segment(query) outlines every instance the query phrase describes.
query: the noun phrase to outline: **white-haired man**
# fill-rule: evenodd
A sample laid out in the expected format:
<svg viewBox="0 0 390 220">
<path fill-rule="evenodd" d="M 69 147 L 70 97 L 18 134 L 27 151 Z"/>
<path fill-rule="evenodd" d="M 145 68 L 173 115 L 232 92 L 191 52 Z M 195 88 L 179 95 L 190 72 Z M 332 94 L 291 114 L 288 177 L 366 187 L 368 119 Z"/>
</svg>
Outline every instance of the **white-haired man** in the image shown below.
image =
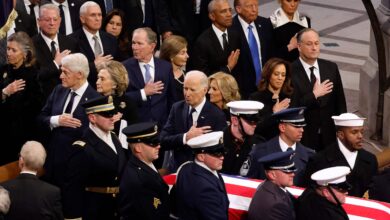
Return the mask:
<svg viewBox="0 0 390 220">
<path fill-rule="evenodd" d="M 63 219 L 61 204 L 60 190 L 56 187 L 38 179 L 37 172 L 42 169 L 44 163 L 46 158 L 46 152 L 41 143 L 34 141 L 28 141 L 23 146 L 20 152 L 19 163 L 19 168 L 21 169 L 21 173 L 16 179 L 10 180 L 2 184 L 3 187 L 9 191 L 10 199 L 12 204 L 8 212 L 5 216 L 5 219 L 19 219 L 44 220 L 48 219 L 57 220 Z"/>
<path fill-rule="evenodd" d="M 65 172 L 66 162 L 72 150 L 71 146 L 73 142 L 81 137 L 84 131 L 88 126 L 88 118 L 82 106 L 83 103 L 89 99 L 99 96 L 99 94 L 88 84 L 87 79 L 89 72 L 88 60 L 82 53 L 75 53 L 67 56 L 63 58 L 61 68 L 62 72 L 60 76 L 62 84 L 54 88 L 39 116 L 39 121 L 47 128 L 51 129 L 48 148 L 49 150 L 48 160 L 46 164 L 46 174 L 49 181 L 56 185 L 61 186 L 63 182 L 63 176 Z"/>
</svg>

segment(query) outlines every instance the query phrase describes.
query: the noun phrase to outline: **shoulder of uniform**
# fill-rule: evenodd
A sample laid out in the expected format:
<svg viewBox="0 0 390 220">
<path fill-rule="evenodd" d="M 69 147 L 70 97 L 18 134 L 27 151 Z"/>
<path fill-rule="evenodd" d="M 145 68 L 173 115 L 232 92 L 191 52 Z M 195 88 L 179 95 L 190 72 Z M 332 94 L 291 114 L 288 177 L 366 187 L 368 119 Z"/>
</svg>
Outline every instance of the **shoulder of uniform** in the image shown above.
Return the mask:
<svg viewBox="0 0 390 220">
<path fill-rule="evenodd" d="M 76 141 L 71 145 L 75 145 L 81 147 L 85 147 L 86 143 L 86 142 L 79 140 L 77 141 Z"/>
</svg>

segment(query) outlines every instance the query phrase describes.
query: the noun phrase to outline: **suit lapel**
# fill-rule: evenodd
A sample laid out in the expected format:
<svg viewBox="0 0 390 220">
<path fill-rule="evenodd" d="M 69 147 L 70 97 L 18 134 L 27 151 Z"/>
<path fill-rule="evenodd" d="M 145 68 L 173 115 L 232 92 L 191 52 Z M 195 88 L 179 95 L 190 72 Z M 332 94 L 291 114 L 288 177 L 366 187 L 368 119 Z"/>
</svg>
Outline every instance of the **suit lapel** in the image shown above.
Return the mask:
<svg viewBox="0 0 390 220">
<path fill-rule="evenodd" d="M 100 139 L 92 130 L 88 129 L 88 133 L 89 132 L 92 134 L 88 136 L 92 137 L 91 138 L 90 140 L 92 145 L 93 145 L 95 150 L 98 152 L 104 157 L 112 161 L 117 162 L 117 160 L 118 158 L 116 153 L 112 150 L 110 146 Z"/>
<path fill-rule="evenodd" d="M 41 34 L 38 34 L 38 42 L 39 46 L 37 50 L 39 50 L 39 47 L 41 51 L 42 50 L 43 55 L 47 58 L 52 57 L 51 52 L 49 48 L 45 42 Z M 60 39 L 58 39 L 58 40 L 60 44 Z"/>
<path fill-rule="evenodd" d="M 224 52 L 224 51 L 221 44 L 220 43 L 217 36 L 211 27 L 209 29 L 209 36 L 211 43 L 213 46 L 216 53 L 221 55 L 222 56 Z M 229 39 L 228 40 L 229 42 Z"/>
<path fill-rule="evenodd" d="M 206 114 L 207 116 L 208 114 L 208 110 L 209 112 L 210 106 L 211 104 L 206 100 L 205 104 L 202 109 L 200 113 L 199 112 L 199 116 L 197 122 L 197 127 L 204 126 L 205 126 L 204 121 L 207 120 Z"/>
<path fill-rule="evenodd" d="M 95 56 L 93 51 L 85 34 L 83 30 L 82 29 L 78 30 L 80 31 L 80 40 L 79 44 L 84 46 L 80 46 L 83 48 L 84 48 L 86 55 L 89 59 L 90 60 L 94 60 Z"/>
<path fill-rule="evenodd" d="M 144 88 L 145 85 L 144 78 L 141 71 L 139 64 L 139 63 L 136 59 L 132 58 L 134 62 L 131 65 L 134 67 L 130 68 L 135 72 L 131 73 L 134 74 L 135 78 L 135 79 L 139 82 L 134 84 L 136 85 L 140 85 L 140 88 Z"/>
</svg>

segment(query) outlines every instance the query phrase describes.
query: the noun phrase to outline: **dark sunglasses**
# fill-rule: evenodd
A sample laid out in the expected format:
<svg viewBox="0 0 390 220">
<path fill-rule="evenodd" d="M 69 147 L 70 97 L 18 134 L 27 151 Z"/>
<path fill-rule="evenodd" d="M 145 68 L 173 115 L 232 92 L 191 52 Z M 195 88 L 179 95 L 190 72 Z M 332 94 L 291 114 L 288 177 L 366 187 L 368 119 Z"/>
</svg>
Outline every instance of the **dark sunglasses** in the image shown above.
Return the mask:
<svg viewBox="0 0 390 220">
<path fill-rule="evenodd" d="M 226 155 L 226 152 L 210 152 L 206 153 L 209 154 L 211 156 L 219 158 Z"/>
<path fill-rule="evenodd" d="M 154 148 L 159 146 L 160 144 L 161 143 L 157 141 L 153 141 L 151 142 L 144 142 L 145 144 L 149 146 Z"/>
</svg>

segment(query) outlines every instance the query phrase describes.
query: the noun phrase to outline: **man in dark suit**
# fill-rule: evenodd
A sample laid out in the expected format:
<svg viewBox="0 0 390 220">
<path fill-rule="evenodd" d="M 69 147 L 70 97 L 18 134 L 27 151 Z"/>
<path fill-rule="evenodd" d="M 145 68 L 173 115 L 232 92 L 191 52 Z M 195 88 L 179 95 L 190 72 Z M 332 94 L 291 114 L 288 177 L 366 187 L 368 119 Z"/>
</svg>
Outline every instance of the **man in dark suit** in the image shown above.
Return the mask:
<svg viewBox="0 0 390 220">
<path fill-rule="evenodd" d="M 87 219 L 104 220 L 108 219 L 112 220 L 119 219 L 117 212 L 117 195 L 119 191 L 119 184 L 123 170 L 127 161 L 127 155 L 118 138 L 112 131 L 114 128 L 114 116 L 117 112 L 114 106 L 113 101 L 111 96 L 104 96 L 89 100 L 82 105 L 88 115 L 89 122 L 89 127 L 85 132 L 82 139 L 74 142 L 72 147 L 76 149 L 68 160 L 63 195 L 64 216 L 69 219 L 74 219 L 78 218 Z"/>
<path fill-rule="evenodd" d="M 189 57 L 189 61 L 190 69 L 202 71 L 208 76 L 218 71 L 222 71 L 227 73 L 231 73 L 235 67 L 240 53 L 240 44 L 238 34 L 229 28 L 232 24 L 232 9 L 229 4 L 228 0 L 212 0 L 209 4 L 209 17 L 213 24 L 199 36 L 193 48 L 192 56 Z"/>
<path fill-rule="evenodd" d="M 33 37 L 33 42 L 35 47 L 36 55 L 39 67 L 38 79 L 42 88 L 45 99 L 49 96 L 52 91 L 60 82 L 59 74 L 61 73 L 60 66 L 62 58 L 69 54 L 78 52 L 78 46 L 77 42 L 70 38 L 58 33 L 59 27 L 62 19 L 60 16 L 60 12 L 57 6 L 53 4 L 45 4 L 40 7 L 40 15 L 38 19 L 38 22 L 41 32 L 37 35 Z"/>
<path fill-rule="evenodd" d="M 65 56 L 62 60 L 61 73 L 60 78 L 63 84 L 55 87 L 38 117 L 39 122 L 46 128 L 50 130 L 50 134 L 48 148 L 48 159 L 45 166 L 46 170 L 45 174 L 47 178 L 47 180 L 58 186 L 62 187 L 66 166 L 69 156 L 73 150 L 72 143 L 81 138 L 82 134 L 88 127 L 88 119 L 84 109 L 81 105 L 88 100 L 100 96 L 88 83 L 87 78 L 89 73 L 88 60 L 83 54 L 77 53 Z"/>
<path fill-rule="evenodd" d="M 293 179 L 296 168 L 293 161 L 294 151 L 277 152 L 267 155 L 259 159 L 259 162 L 263 164 L 266 174 L 266 180 L 259 185 L 253 197 L 248 210 L 248 220 L 281 220 L 279 219 L 288 220 L 295 220 L 295 216 L 294 205 L 295 199 L 286 188 L 293 185 Z"/>
<path fill-rule="evenodd" d="M 358 197 L 362 197 L 368 189 L 373 177 L 377 174 L 378 164 L 376 157 L 369 152 L 363 149 L 363 134 L 364 130 L 363 126 L 364 122 L 364 118 L 361 118 L 354 114 L 350 113 L 345 113 L 338 116 L 332 116 L 337 129 L 337 142 L 332 144 L 322 151 L 318 153 L 310 159 L 307 165 L 306 178 L 310 183 L 310 175 L 317 171 L 324 168 L 336 166 L 347 166 L 351 168 L 351 172 L 347 177 L 347 181 L 353 186 L 348 192 L 349 195 Z"/>
<path fill-rule="evenodd" d="M 168 163 L 168 168 L 170 172 L 175 172 L 181 164 L 187 161 L 193 160 L 193 155 L 187 143 L 190 139 L 212 131 L 222 131 L 227 125 L 224 113 L 214 105 L 207 101 L 205 96 L 208 88 L 208 80 L 206 75 L 199 71 L 191 71 L 186 74 L 184 82 L 184 96 L 185 100 L 177 102 L 173 105 L 169 115 L 168 120 L 161 133 L 161 142 L 163 150 L 173 150 L 173 156 Z"/>
<path fill-rule="evenodd" d="M 27 1 L 21 0 L 17 0 L 15 8 L 16 12 L 17 10 L 18 15 L 17 19 L 15 21 L 15 32 L 19 31 L 23 31 L 27 33 L 30 37 L 32 37 L 39 33 L 38 30 L 37 22 L 36 18 L 38 18 L 39 14 L 39 8 L 40 0 L 31 0 Z"/>
<path fill-rule="evenodd" d="M 165 123 L 172 105 L 176 99 L 176 94 L 174 86 L 174 82 L 172 69 L 172 65 L 169 63 L 153 56 L 157 41 L 156 33 L 149 28 L 139 28 L 134 31 L 132 39 L 133 43 L 132 46 L 134 57 L 126 60 L 123 63 L 128 73 L 130 83 L 129 84 L 126 94 L 138 103 L 138 115 L 140 116 L 139 121 L 152 121 L 157 122 L 159 127 L 162 127 Z"/>
<path fill-rule="evenodd" d="M 117 8 L 123 9 L 122 7 L 118 7 L 119 5 L 118 0 L 91 0 L 97 3 L 101 9 L 102 13 L 103 18 L 104 17 L 108 14 L 107 13 L 111 11 L 112 9 Z"/>
<path fill-rule="evenodd" d="M 183 164 L 177 175 L 175 200 L 177 207 L 179 219 L 213 219 L 228 220 L 228 212 L 229 202 L 226 191 L 224 182 L 222 177 L 218 171 L 222 169 L 222 165 L 225 151 L 223 144 L 223 132 L 221 131 L 205 134 L 189 140 L 188 144 L 195 155 L 194 161 Z"/>
<path fill-rule="evenodd" d="M 144 122 L 131 125 L 123 129 L 123 133 L 127 136 L 127 140 L 132 153 L 126 167 L 120 184 L 119 205 L 121 219 L 126 220 L 141 219 L 145 220 L 168 219 L 170 212 L 169 205 L 168 186 L 161 177 L 153 163 L 158 158 L 160 148 L 158 128 L 155 122 Z"/>
<path fill-rule="evenodd" d="M 258 0 L 234 0 L 234 6 L 237 13 L 233 20 L 232 30 L 239 34 L 241 45 L 240 56 L 234 72 L 234 76 L 237 81 L 240 91 L 240 93 L 243 99 L 248 98 L 250 94 L 256 91 L 261 78 L 261 73 L 262 67 L 272 55 L 273 48 L 273 28 L 270 19 L 259 16 L 258 7 L 259 9 Z"/>
<path fill-rule="evenodd" d="M 93 88 L 96 88 L 97 74 L 96 66 L 104 62 L 111 60 L 115 58 L 117 54 L 118 48 L 117 42 L 114 36 L 105 32 L 100 30 L 102 23 L 102 15 L 101 10 L 98 4 L 91 1 L 86 1 L 80 8 L 80 19 L 83 27 L 69 36 L 73 38 L 79 43 L 80 52 L 84 54 L 88 58 L 90 71 L 88 81 Z"/>
<path fill-rule="evenodd" d="M 337 64 L 323 59 L 319 59 L 320 47 L 319 35 L 315 30 L 306 28 L 302 30 L 297 34 L 298 48 L 300 56 L 292 65 L 292 82 L 294 89 L 293 99 L 299 106 L 306 107 L 305 116 L 307 126 L 303 135 L 302 142 L 304 145 L 318 151 L 336 141 L 336 135 L 335 127 L 331 118 L 332 115 L 337 115 L 346 112 L 346 103 L 341 79 Z"/>
<path fill-rule="evenodd" d="M 45 164 L 46 153 L 44 147 L 39 142 L 33 141 L 28 141 L 23 146 L 20 152 L 19 163 L 19 168 L 22 170 L 20 174 L 16 179 L 10 180 L 1 184 L 5 189 L 9 191 L 11 205 L 8 213 L 6 214 L 4 219 L 15 220 L 23 219 L 40 220 L 62 220 L 63 218 L 61 203 L 61 198 L 60 189 L 56 187 L 38 179 L 37 172 L 42 169 L 44 162 Z"/>
<path fill-rule="evenodd" d="M 289 108 L 276 113 L 272 116 L 279 120 L 279 135 L 264 143 L 259 144 L 255 147 L 253 149 L 249 157 L 249 166 L 250 166 L 247 177 L 259 179 L 265 179 L 265 175 L 264 166 L 258 162 L 258 159 L 264 156 L 277 152 L 282 152 L 290 150 L 295 150 L 294 163 L 298 170 L 294 176 L 294 185 L 303 187 L 305 182 L 304 178 L 306 167 L 310 157 L 311 157 L 316 153 L 311 149 L 307 148 L 299 142 L 301 140 L 304 130 L 304 126 L 306 126 L 304 115 L 304 108 Z"/>
<path fill-rule="evenodd" d="M 61 18 L 61 22 L 60 26 L 59 31 L 62 35 L 68 35 L 81 28 L 81 24 L 79 16 L 79 11 L 82 4 L 86 0 L 42 0 L 42 5 L 45 4 L 51 3 L 59 7 L 60 11 Z"/>
</svg>

